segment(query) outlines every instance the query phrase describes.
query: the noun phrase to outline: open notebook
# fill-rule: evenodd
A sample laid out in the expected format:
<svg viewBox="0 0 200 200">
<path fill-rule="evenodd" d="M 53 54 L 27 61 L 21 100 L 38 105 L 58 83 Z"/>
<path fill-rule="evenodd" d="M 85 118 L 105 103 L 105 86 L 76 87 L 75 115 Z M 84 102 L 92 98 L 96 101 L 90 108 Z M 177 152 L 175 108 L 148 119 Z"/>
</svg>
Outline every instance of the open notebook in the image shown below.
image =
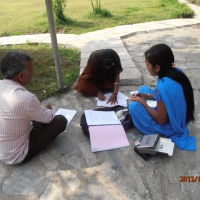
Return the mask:
<svg viewBox="0 0 200 200">
<path fill-rule="evenodd" d="M 92 152 L 94 152 L 113 149 L 118 148 L 129 146 L 129 143 L 125 132 L 124 129 L 116 115 L 114 111 L 101 111 L 85 110 L 85 114 L 87 123 L 89 127 L 89 128 L 91 147 Z"/>
</svg>

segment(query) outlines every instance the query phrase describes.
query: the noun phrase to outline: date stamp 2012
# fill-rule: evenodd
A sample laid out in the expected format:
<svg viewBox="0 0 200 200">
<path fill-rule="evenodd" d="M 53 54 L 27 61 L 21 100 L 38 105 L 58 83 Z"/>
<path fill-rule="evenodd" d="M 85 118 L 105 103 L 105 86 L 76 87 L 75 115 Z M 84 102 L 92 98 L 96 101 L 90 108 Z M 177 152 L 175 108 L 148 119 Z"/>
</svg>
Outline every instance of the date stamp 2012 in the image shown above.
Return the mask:
<svg viewBox="0 0 200 200">
<path fill-rule="evenodd" d="M 180 178 L 179 182 L 200 182 L 200 176 L 180 176 Z"/>
</svg>

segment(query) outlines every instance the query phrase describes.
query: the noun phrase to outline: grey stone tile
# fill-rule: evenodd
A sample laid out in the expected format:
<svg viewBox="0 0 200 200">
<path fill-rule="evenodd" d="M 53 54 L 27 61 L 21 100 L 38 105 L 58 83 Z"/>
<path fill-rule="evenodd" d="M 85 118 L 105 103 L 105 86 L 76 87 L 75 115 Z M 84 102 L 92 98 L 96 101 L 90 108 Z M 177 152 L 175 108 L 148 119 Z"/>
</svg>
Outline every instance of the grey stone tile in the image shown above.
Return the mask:
<svg viewBox="0 0 200 200">
<path fill-rule="evenodd" d="M 2 189 L 2 191 L 9 195 L 31 195 L 35 192 L 34 191 L 35 186 L 45 177 L 40 177 L 32 171 L 28 169 L 24 170 L 19 168 L 20 169 L 15 169 L 13 173 L 7 178 L 3 184 Z"/>
<path fill-rule="evenodd" d="M 120 75 L 120 84 L 123 85 L 133 85 L 137 84 L 136 85 L 141 82 L 141 75 L 140 71 L 136 68 L 127 68 L 123 70 L 123 71 Z"/>
<path fill-rule="evenodd" d="M 75 170 L 59 170 L 58 173 L 63 181 L 67 184 L 70 189 L 70 190 L 75 191 L 76 191 L 76 189 L 80 186 L 81 182 L 78 176 L 78 172 Z"/>
<path fill-rule="evenodd" d="M 40 159 L 43 163 L 45 167 L 46 167 L 50 170 L 54 170 L 58 168 L 59 164 L 52 156 L 47 153 L 49 152 L 42 151 L 44 152 L 40 153 Z"/>
<path fill-rule="evenodd" d="M 63 193 L 60 187 L 57 185 L 50 182 L 44 192 L 40 197 L 39 200 L 43 200 L 52 199 L 64 200 L 65 199 L 62 194 Z"/>
</svg>

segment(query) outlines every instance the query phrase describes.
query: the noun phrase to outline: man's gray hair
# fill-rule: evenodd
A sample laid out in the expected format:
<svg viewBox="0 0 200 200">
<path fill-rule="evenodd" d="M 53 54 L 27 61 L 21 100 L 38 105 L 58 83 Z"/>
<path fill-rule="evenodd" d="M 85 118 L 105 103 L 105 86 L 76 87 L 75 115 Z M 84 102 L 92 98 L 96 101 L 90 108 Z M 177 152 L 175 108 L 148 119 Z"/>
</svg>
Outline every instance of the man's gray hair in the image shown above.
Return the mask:
<svg viewBox="0 0 200 200">
<path fill-rule="evenodd" d="M 27 54 L 23 52 L 19 51 L 11 51 L 7 53 L 6 53 L 2 59 L 0 65 L 1 70 L 4 79 L 12 79 L 18 74 L 21 72 L 26 71 L 26 67 L 28 66 L 28 62 L 33 60 L 32 59 L 28 54 Z"/>
</svg>

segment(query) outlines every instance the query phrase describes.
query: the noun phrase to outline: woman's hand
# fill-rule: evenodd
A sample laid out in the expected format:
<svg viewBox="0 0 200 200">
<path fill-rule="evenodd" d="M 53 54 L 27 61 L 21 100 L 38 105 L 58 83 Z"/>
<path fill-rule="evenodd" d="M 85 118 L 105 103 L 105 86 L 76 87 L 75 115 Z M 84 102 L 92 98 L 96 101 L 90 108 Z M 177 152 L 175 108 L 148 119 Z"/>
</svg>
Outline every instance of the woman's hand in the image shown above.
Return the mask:
<svg viewBox="0 0 200 200">
<path fill-rule="evenodd" d="M 131 96 L 131 101 L 135 101 L 138 102 L 144 106 L 147 110 L 150 115 L 157 123 L 162 124 L 163 124 L 167 123 L 168 117 L 167 111 L 165 106 L 164 102 L 159 102 L 158 100 L 157 105 L 157 109 L 155 110 L 146 104 L 145 98 L 143 98 L 139 97 L 143 95 L 133 94 Z"/>
<path fill-rule="evenodd" d="M 147 93 L 149 94 L 137 93 L 135 93 L 135 97 L 136 96 L 142 97 L 141 98 L 146 100 L 150 100 L 154 99 L 152 94 Z"/>
<path fill-rule="evenodd" d="M 110 103 L 112 104 L 110 105 L 114 104 L 114 106 L 117 102 L 118 104 L 117 98 L 117 94 L 115 93 L 114 92 L 108 100 L 107 104 Z"/>
<path fill-rule="evenodd" d="M 143 99 L 147 99 L 146 96 L 147 98 L 147 94 L 140 93 L 136 93 L 135 96 L 138 96 L 142 98 Z"/>
<path fill-rule="evenodd" d="M 132 94 L 131 97 L 131 101 L 135 101 L 140 102 L 144 99 L 138 95 Z"/>
<path fill-rule="evenodd" d="M 100 92 L 98 92 L 97 95 L 98 99 L 102 101 L 103 101 L 107 98 Z"/>
</svg>

